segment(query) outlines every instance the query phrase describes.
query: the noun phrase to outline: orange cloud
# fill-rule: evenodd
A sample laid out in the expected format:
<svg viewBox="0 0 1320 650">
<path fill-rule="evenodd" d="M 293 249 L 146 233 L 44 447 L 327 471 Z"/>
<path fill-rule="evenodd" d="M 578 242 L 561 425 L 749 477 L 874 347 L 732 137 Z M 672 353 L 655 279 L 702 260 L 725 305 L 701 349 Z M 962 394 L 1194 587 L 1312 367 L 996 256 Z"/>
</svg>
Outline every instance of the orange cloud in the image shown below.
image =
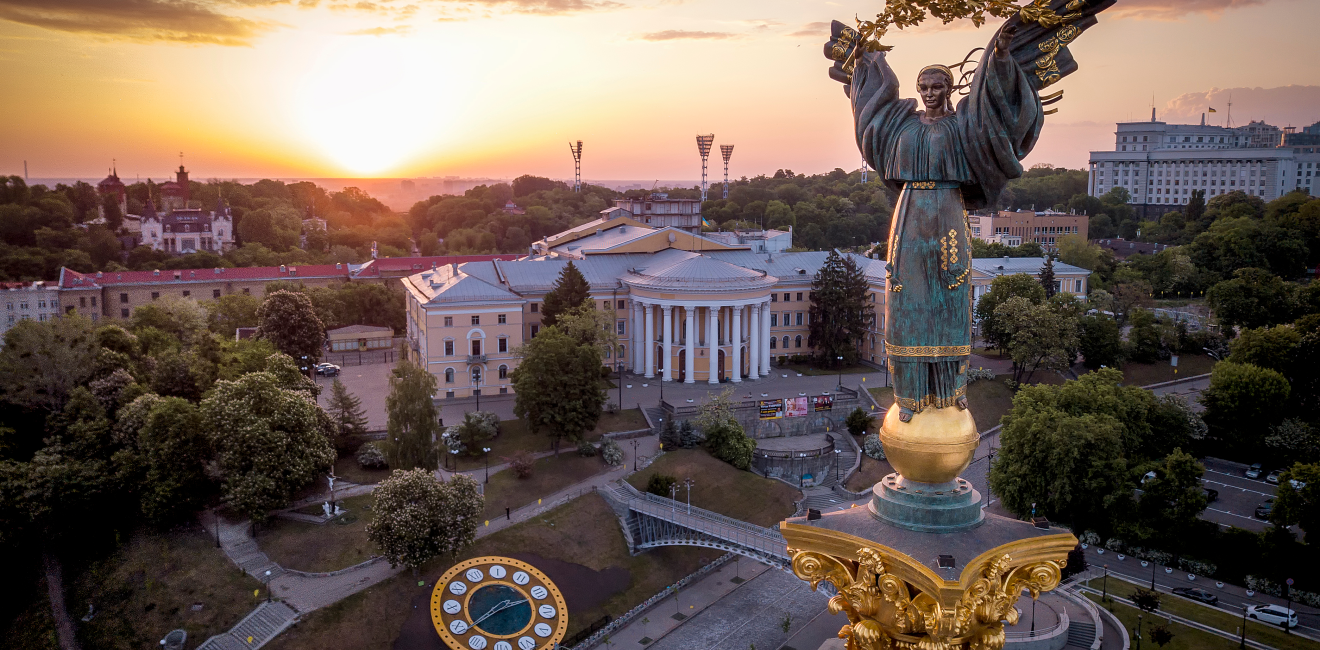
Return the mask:
<svg viewBox="0 0 1320 650">
<path fill-rule="evenodd" d="M 1221 14 L 1226 10 L 1261 5 L 1265 4 L 1268 0 L 1125 0 L 1111 9 L 1118 17 L 1126 17 L 1165 20 L 1175 20 L 1188 14 L 1199 13 L 1215 15 Z"/>
<path fill-rule="evenodd" d="M 223 3 L 194 0 L 171 1 L 160 0 L 0 0 L 0 19 L 65 32 L 88 34 L 138 41 L 165 41 L 240 46 L 249 45 L 256 36 L 272 28 L 273 24 L 221 13 L 220 8 L 238 3 Z M 258 1 L 247 4 L 275 4 Z"/>
<path fill-rule="evenodd" d="M 682 30 L 666 30 L 642 34 L 636 37 L 640 40 L 657 42 L 662 41 L 691 39 L 696 40 L 717 40 L 738 38 L 738 34 L 728 32 L 693 31 Z"/>
</svg>

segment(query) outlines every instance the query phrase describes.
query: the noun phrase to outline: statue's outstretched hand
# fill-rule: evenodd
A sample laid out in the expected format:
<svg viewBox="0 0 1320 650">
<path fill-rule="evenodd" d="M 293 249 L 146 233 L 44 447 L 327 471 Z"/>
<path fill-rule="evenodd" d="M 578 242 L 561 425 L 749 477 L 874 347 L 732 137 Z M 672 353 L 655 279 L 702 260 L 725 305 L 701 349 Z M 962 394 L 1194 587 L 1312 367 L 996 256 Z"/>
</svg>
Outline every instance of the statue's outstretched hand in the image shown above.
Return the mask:
<svg viewBox="0 0 1320 650">
<path fill-rule="evenodd" d="M 831 36 L 824 46 L 824 54 L 826 58 L 835 62 L 829 71 L 829 77 L 846 85 L 851 83 L 852 64 L 845 66 L 845 62 L 849 62 L 860 40 L 860 34 L 855 30 L 838 21 L 833 21 L 831 25 Z"/>
<path fill-rule="evenodd" d="M 1012 24 L 1005 24 L 1005 26 L 1000 30 L 996 39 L 995 54 L 1002 57 L 1010 56 L 1010 50 L 1018 29 L 1016 25 Z"/>
</svg>

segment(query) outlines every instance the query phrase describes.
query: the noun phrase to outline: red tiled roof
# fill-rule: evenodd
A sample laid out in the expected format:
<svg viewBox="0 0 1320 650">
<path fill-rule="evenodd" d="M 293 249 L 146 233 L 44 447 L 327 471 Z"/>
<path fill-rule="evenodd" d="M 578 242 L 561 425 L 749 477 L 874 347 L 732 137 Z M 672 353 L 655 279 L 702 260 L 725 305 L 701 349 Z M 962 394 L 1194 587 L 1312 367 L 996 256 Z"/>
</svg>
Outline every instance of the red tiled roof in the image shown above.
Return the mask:
<svg viewBox="0 0 1320 650">
<path fill-rule="evenodd" d="M 428 270 L 434 267 L 455 263 L 490 261 L 514 261 L 524 256 L 520 254 L 497 254 L 493 255 L 465 255 L 383 258 L 372 260 L 363 265 L 353 276 L 358 278 L 375 277 L 380 277 L 382 272 L 395 273 Z"/>
<path fill-rule="evenodd" d="M 67 268 L 61 268 L 59 284 L 62 289 L 113 285 L 170 282 L 199 282 L 292 279 L 338 277 L 348 280 L 348 264 L 336 264 L 296 266 L 219 268 L 147 271 L 135 271 L 80 273 Z"/>
</svg>

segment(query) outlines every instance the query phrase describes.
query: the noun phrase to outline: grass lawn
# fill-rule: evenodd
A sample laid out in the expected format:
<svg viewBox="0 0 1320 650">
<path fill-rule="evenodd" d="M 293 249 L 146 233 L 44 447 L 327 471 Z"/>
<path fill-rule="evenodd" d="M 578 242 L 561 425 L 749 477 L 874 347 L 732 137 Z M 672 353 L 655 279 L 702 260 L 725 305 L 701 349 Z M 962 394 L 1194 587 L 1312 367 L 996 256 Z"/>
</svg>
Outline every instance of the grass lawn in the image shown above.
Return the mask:
<svg viewBox="0 0 1320 650">
<path fill-rule="evenodd" d="M 493 519 L 505 516 L 505 508 L 516 509 L 600 473 L 611 469 L 599 456 L 589 457 L 579 456 L 574 448 L 569 448 L 557 456 L 551 456 L 539 459 L 535 462 L 532 475 L 524 479 L 517 478 L 511 469 L 491 474 L 489 482 L 485 486 L 485 519 Z M 483 480 L 485 475 L 479 475 L 476 479 Z"/>
<path fill-rule="evenodd" d="M 552 450 L 552 439 L 544 433 L 532 433 L 522 419 L 502 420 L 499 425 L 499 434 L 491 443 L 490 459 L 492 464 L 499 462 L 499 458 L 512 455 L 519 451 L 525 450 L 533 453 Z M 625 431 L 647 428 L 646 419 L 638 408 L 623 410 L 613 414 L 605 412 L 598 421 L 596 428 L 585 436 L 587 440 L 596 441 L 606 432 Z M 475 456 L 463 455 L 458 456 L 458 465 L 460 470 L 476 469 L 486 465 L 479 453 Z M 575 444 L 565 439 L 561 444 L 561 451 L 568 452 L 575 448 Z M 452 467 L 452 458 L 449 466 Z"/>
<path fill-rule="evenodd" d="M 1176 376 L 1168 361 L 1158 361 L 1152 364 L 1124 363 L 1121 367 L 1124 377 L 1123 383 L 1127 385 L 1142 386 L 1209 373 L 1216 361 L 1204 353 L 1200 355 L 1180 355 Z"/>
<path fill-rule="evenodd" d="M 982 357 L 999 360 L 1001 359 L 1006 360 L 1011 358 L 1004 354 L 997 348 L 974 347 L 972 350 L 972 354 Z"/>
<path fill-rule="evenodd" d="M 1240 613 L 1236 615 L 1166 593 L 1161 593 L 1160 608 L 1153 617 L 1160 620 L 1162 612 L 1182 617 L 1237 635 L 1243 622 Z M 1318 645 L 1311 641 L 1287 634 L 1275 626 L 1248 619 L 1247 624 L 1247 637 L 1273 647 L 1284 649 L 1314 649 Z M 1175 639 L 1167 648 L 1237 648 L 1237 641 L 1231 641 L 1176 624 L 1169 628 L 1175 633 Z M 1112 611 L 1124 621 L 1130 631 L 1134 627 L 1137 610 L 1119 603 L 1112 603 Z M 1137 586 L 1111 577 L 1109 584 L 1110 593 L 1128 599 Z M 1101 588 L 1100 579 L 1092 579 L 1089 584 L 1094 588 Z M 1178 646 L 1180 630 L 1186 634 L 1183 638 L 1186 645 Z M 1099 596 L 1087 594 L 1094 601 L 1099 602 Z M 1153 616 L 1147 613 L 1144 618 L 1149 621 Z M 1124 618 L 1122 610 L 1127 610 L 1128 617 Z"/>
<path fill-rule="evenodd" d="M 360 466 L 353 454 L 345 457 L 337 459 L 334 466 L 334 472 L 336 476 L 350 482 L 360 484 L 374 484 L 388 477 L 390 473 L 390 469 L 365 469 Z M 325 488 L 324 481 L 318 481 L 318 487 Z"/>
<path fill-rule="evenodd" d="M 257 538 L 260 548 L 275 562 L 286 568 L 310 572 L 327 572 L 346 568 L 367 560 L 377 550 L 367 538 L 365 528 L 372 518 L 370 509 L 375 497 L 369 494 L 341 500 L 339 504 L 350 512 L 328 523 L 320 525 L 278 518 L 274 518 L 269 525 L 259 528 Z"/>
<path fill-rule="evenodd" d="M 978 431 L 985 431 L 999 424 L 1000 418 L 1008 412 L 1011 407 L 1013 394 L 1010 388 L 1004 383 L 1006 376 L 992 380 L 979 380 L 969 384 L 967 393 L 969 409 L 973 415 Z M 893 402 L 893 387 L 881 387 L 868 389 L 882 407 L 887 409 Z M 877 414 L 877 421 L 883 418 L 883 414 Z M 1038 373 L 1039 378 L 1045 373 Z"/>
<path fill-rule="evenodd" d="M 75 621 L 83 647 L 103 649 L 155 648 L 170 630 L 181 628 L 187 630 L 189 646 L 194 646 L 234 625 L 265 597 L 252 594 L 263 586 L 230 562 L 203 529 L 193 524 L 185 529 L 163 534 L 137 533 L 110 557 L 93 565 L 72 584 L 66 601 L 71 615 L 80 619 L 90 601 L 99 612 L 91 622 Z M 193 611 L 194 604 L 201 604 L 201 609 Z"/>
<path fill-rule="evenodd" d="M 720 555 L 719 551 L 694 547 L 669 547 L 650 550 L 636 556 L 630 556 L 614 514 L 598 495 L 586 495 L 542 516 L 480 539 L 456 560 L 486 555 L 533 553 L 545 558 L 580 564 L 597 571 L 612 567 L 625 568 L 631 575 L 627 588 L 613 595 L 597 606 L 585 611 L 569 610 L 569 636 L 606 614 L 617 617 L 660 590 Z M 453 563 L 437 559 L 423 568 L 419 579 L 406 572 L 326 608 L 313 612 L 267 645 L 273 650 L 299 650 L 310 647 L 320 650 L 386 650 L 393 648 L 403 626 L 414 613 L 413 605 L 420 601 L 424 618 L 427 600 L 438 577 Z M 421 635 L 435 634 L 433 628 L 420 630 Z M 399 647 L 415 647 L 401 641 Z"/>
<path fill-rule="evenodd" d="M 861 466 L 846 482 L 845 487 L 855 492 L 861 492 L 870 488 L 884 477 L 894 471 L 888 461 L 878 461 L 862 454 Z"/>
<path fill-rule="evenodd" d="M 819 368 L 806 364 L 786 364 L 782 365 L 777 365 L 772 367 L 772 372 L 777 371 L 781 374 L 786 373 L 799 373 L 805 376 L 823 376 L 845 374 L 860 374 L 876 372 L 876 368 L 860 365 L 854 365 L 845 367 L 841 370 L 837 369 L 831 369 Z"/>
<path fill-rule="evenodd" d="M 681 482 L 688 477 L 696 481 L 691 490 L 691 505 L 761 526 L 772 526 L 795 512 L 794 503 L 802 497 L 800 491 L 780 481 L 763 478 L 751 472 L 739 470 L 699 449 L 680 450 L 665 453 L 648 467 L 627 479 L 633 486 L 644 491 L 651 476 L 658 473 L 673 476 Z M 679 500 L 687 501 L 687 489 L 680 488 Z"/>
</svg>

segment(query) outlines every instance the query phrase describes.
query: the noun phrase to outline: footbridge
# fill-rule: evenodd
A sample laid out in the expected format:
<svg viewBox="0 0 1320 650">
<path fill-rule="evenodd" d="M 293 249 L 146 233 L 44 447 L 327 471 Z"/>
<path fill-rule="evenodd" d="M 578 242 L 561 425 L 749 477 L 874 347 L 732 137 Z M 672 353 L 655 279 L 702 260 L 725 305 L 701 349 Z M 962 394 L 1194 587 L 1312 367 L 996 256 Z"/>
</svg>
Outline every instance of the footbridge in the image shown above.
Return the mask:
<svg viewBox="0 0 1320 650">
<path fill-rule="evenodd" d="M 791 564 L 785 539 L 777 530 L 758 526 L 676 501 L 636 490 L 629 484 L 621 480 L 611 483 L 599 491 L 620 519 L 631 552 L 664 546 L 700 546 L 735 553 L 781 569 L 789 569 Z"/>
</svg>

